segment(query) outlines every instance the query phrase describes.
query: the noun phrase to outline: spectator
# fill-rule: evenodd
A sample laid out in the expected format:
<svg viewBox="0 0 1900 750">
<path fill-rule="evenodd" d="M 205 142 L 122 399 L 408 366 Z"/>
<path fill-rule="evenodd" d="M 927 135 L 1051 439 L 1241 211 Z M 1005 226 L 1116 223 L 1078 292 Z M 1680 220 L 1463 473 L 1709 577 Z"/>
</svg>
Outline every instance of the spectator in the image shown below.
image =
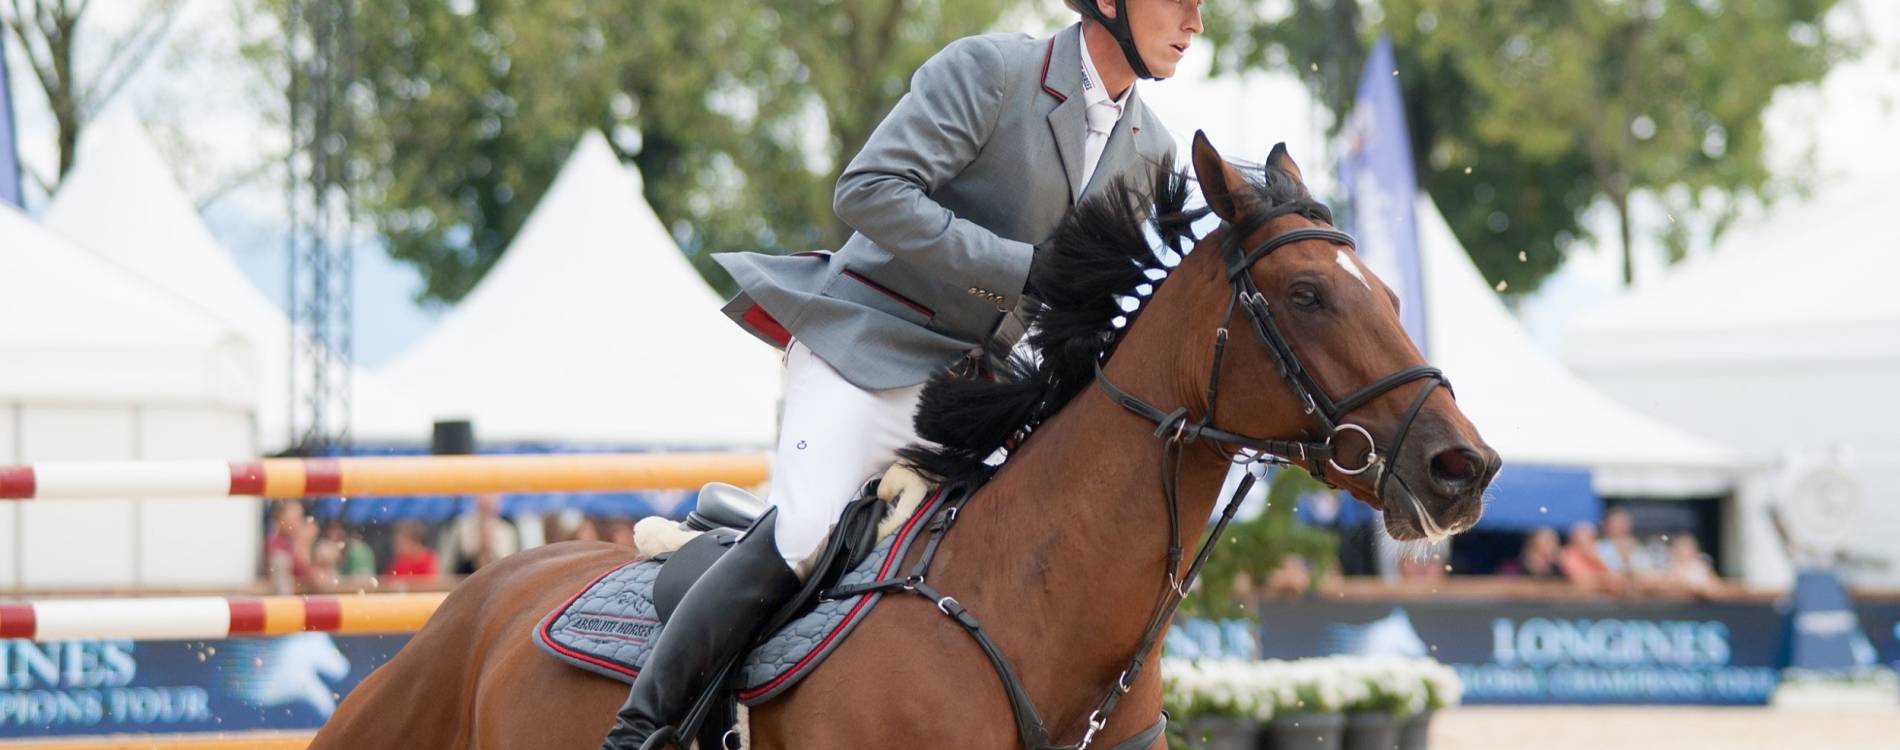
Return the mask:
<svg viewBox="0 0 1900 750">
<path fill-rule="evenodd" d="M 338 569 L 343 549 L 343 544 L 331 541 L 326 537 L 314 539 L 311 548 L 310 574 L 304 586 L 305 590 L 324 592 L 338 590 L 341 586 L 341 579 Z"/>
<path fill-rule="evenodd" d="M 393 555 L 387 574 L 393 578 L 419 580 L 436 578 L 439 574 L 438 562 L 435 552 L 423 543 L 423 532 L 419 523 L 412 521 L 397 523 L 394 532 Z"/>
<path fill-rule="evenodd" d="M 1263 598 L 1303 598 L 1312 585 L 1312 572 L 1305 558 L 1296 554 L 1286 554 L 1276 568 L 1270 572 L 1259 592 Z M 1248 581 L 1245 585 L 1252 586 L 1252 582 Z"/>
<path fill-rule="evenodd" d="M 1540 527 L 1527 536 L 1518 558 L 1505 561 L 1498 569 L 1499 575 L 1516 576 L 1546 580 L 1558 580 L 1565 577 L 1559 565 L 1559 558 L 1562 552 L 1561 542 L 1556 531 L 1549 527 Z"/>
<path fill-rule="evenodd" d="M 601 537 L 599 529 L 595 522 L 580 510 L 575 508 L 569 508 L 547 517 L 548 532 L 546 537 L 552 542 L 579 540 L 598 541 Z"/>
<path fill-rule="evenodd" d="M 374 552 L 359 532 L 351 529 L 339 520 L 331 520 L 324 528 L 324 543 L 335 546 L 337 553 L 336 570 L 340 578 L 347 580 L 373 577 L 376 573 Z"/>
<path fill-rule="evenodd" d="M 1633 583 L 1641 583 L 1652 579 L 1660 567 L 1633 533 L 1633 522 L 1628 512 L 1619 508 L 1608 510 L 1604 515 L 1603 538 L 1597 542 L 1597 553 L 1609 572 Z"/>
<path fill-rule="evenodd" d="M 293 501 L 278 501 L 273 507 L 273 526 L 265 541 L 264 547 L 266 576 L 273 591 L 279 594 L 292 594 L 311 579 L 311 542 L 315 523 L 305 516 L 300 503 Z"/>
<path fill-rule="evenodd" d="M 1678 534 L 1670 540 L 1670 564 L 1665 578 L 1671 589 L 1707 597 L 1720 587 L 1720 580 L 1707 556 L 1700 550 L 1698 538 L 1690 534 Z"/>
<path fill-rule="evenodd" d="M 1621 593 L 1624 581 L 1616 573 L 1612 572 L 1599 555 L 1597 550 L 1598 534 L 1594 524 L 1580 521 L 1572 525 L 1568 542 L 1559 554 L 1559 566 L 1566 578 L 1579 588 L 1610 593 Z"/>
<path fill-rule="evenodd" d="M 1422 584 L 1426 586 L 1435 586 L 1442 583 L 1447 577 L 1447 553 L 1448 543 L 1440 542 L 1422 547 L 1415 546 L 1400 554 L 1397 561 L 1400 580 L 1415 587 Z"/>
<path fill-rule="evenodd" d="M 513 525 L 499 514 L 501 496 L 494 494 L 475 495 L 473 510 L 458 517 L 446 532 L 442 546 L 443 568 L 457 575 L 467 575 L 519 550 L 520 539 Z"/>
<path fill-rule="evenodd" d="M 633 520 L 617 519 L 608 522 L 608 531 L 607 540 L 611 543 L 635 548 L 634 524 Z"/>
</svg>

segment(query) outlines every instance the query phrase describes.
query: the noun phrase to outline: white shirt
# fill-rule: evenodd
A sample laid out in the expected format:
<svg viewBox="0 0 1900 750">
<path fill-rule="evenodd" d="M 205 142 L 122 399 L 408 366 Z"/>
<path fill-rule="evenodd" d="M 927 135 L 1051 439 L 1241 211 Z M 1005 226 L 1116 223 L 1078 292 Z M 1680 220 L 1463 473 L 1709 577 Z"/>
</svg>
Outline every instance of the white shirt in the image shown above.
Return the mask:
<svg viewBox="0 0 1900 750">
<path fill-rule="evenodd" d="M 1083 38 L 1081 46 L 1081 58 L 1083 94 L 1086 108 L 1085 160 L 1080 184 L 1085 187 L 1089 184 L 1113 127 L 1124 113 L 1129 96 L 1134 87 L 1132 83 L 1119 99 L 1110 99 L 1090 55 L 1087 40 Z M 1077 201 L 1082 198 L 1078 189 Z"/>
</svg>

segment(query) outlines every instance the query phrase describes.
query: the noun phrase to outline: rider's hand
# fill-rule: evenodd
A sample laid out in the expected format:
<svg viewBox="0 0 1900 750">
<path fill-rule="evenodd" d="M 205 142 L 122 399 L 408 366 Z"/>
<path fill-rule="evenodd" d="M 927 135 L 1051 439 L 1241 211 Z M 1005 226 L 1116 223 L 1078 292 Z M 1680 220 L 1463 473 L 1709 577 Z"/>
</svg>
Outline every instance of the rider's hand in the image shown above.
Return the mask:
<svg viewBox="0 0 1900 750">
<path fill-rule="evenodd" d="M 1037 290 L 1034 282 L 1040 269 L 1044 269 L 1051 252 L 1052 240 L 1046 240 L 1034 246 L 1030 270 L 1024 282 L 1023 295 L 1040 300 L 1042 295 Z"/>
</svg>

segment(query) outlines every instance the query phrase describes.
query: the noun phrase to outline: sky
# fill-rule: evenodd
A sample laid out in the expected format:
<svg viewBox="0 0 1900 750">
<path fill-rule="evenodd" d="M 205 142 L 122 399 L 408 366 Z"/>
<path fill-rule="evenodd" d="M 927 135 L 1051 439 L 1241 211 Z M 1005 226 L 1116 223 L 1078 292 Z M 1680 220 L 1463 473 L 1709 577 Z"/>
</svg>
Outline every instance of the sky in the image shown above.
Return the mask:
<svg viewBox="0 0 1900 750">
<path fill-rule="evenodd" d="M 198 201 L 208 226 L 254 283 L 281 307 L 287 296 L 281 171 L 271 164 L 286 140 L 269 116 L 275 96 L 269 84 L 239 53 L 243 39 L 263 32 L 234 23 L 235 0 L 184 0 L 182 13 L 159 50 L 129 83 L 112 106 L 130 108 L 151 132 L 188 195 Z M 1900 131 L 1900 2 L 1851 0 L 1829 22 L 1867 33 L 1872 44 L 1860 60 L 1838 66 L 1822 84 L 1782 91 L 1767 112 L 1770 164 L 1777 175 L 1802 175 L 1814 182 L 1900 173 L 1900 148 L 1892 147 L 1891 134 Z M 1142 99 L 1159 113 L 1184 151 L 1196 128 L 1203 130 L 1230 157 L 1260 161 L 1275 142 L 1285 142 L 1319 195 L 1331 192 L 1332 155 L 1325 135 L 1332 117 L 1314 104 L 1295 78 L 1285 73 L 1252 73 L 1239 77 L 1210 78 L 1211 44 L 1194 44 L 1174 80 L 1140 83 Z M 428 331 L 444 311 L 412 302 L 422 283 L 414 271 L 388 258 L 366 240 L 354 255 L 356 359 L 373 368 L 387 363 Z M 1569 262 L 1517 309 L 1537 345 L 1554 354 L 1561 352 L 1564 322 L 1583 309 L 1608 301 L 1621 293 L 1619 258 L 1613 243 L 1573 246 Z M 54 124 L 16 45 L 8 45 L 23 162 L 42 174 L 54 171 Z M 95 4 L 95 22 L 110 31 L 141 22 L 138 2 Z M 1660 280 L 1666 273 L 1658 244 L 1642 239 L 1637 246 L 1639 287 Z M 1048 33 L 1061 15 L 1059 1 L 1044 0 L 1044 12 L 1024 14 L 1005 26 L 1036 34 Z M 1640 202 L 1634 209 L 1639 238 L 1670 219 L 1654 202 Z M 1601 237 L 1616 237 L 1614 213 L 1600 206 L 1587 219 Z M 29 184 L 29 209 L 44 209 L 46 197 Z"/>
</svg>

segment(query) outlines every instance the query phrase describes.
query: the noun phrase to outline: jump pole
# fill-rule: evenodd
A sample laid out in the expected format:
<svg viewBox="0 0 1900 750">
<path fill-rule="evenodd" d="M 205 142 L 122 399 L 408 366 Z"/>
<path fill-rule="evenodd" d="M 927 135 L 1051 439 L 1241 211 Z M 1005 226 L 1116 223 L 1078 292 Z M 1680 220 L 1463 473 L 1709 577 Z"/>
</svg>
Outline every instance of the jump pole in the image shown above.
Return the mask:
<svg viewBox="0 0 1900 750">
<path fill-rule="evenodd" d="M 189 597 L 53 599 L 0 603 L 0 637 L 50 641 L 97 638 L 124 638 L 136 640 L 215 640 L 233 637 L 271 637 L 303 632 L 323 632 L 347 635 L 377 635 L 417 632 L 447 595 L 447 591 L 420 593 L 245 597 Z"/>
<path fill-rule="evenodd" d="M 714 480 L 745 486 L 765 481 L 768 461 L 763 453 L 642 453 L 638 454 L 564 454 L 268 459 L 250 462 L 193 461 L 105 462 L 48 462 L 19 466 L 0 466 L 0 501 L 230 497 L 301 498 L 549 492 L 606 492 L 661 489 L 694 489 Z"/>
</svg>

